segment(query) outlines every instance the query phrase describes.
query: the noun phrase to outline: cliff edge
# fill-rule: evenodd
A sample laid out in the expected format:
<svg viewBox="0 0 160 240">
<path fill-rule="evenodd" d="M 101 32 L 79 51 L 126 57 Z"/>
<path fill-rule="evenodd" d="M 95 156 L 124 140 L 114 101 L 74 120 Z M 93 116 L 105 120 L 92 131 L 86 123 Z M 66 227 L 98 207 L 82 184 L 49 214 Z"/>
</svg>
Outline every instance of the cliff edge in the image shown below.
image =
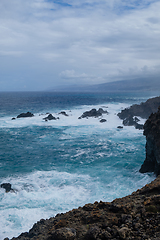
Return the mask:
<svg viewBox="0 0 160 240">
<path fill-rule="evenodd" d="M 146 122 L 145 121 L 144 127 L 144 131 L 143 133 L 146 137 L 146 158 L 140 170 L 141 173 L 149 172 L 153 172 L 158 176 L 160 173 L 160 107 L 159 107 L 157 112 L 151 114 Z"/>
</svg>

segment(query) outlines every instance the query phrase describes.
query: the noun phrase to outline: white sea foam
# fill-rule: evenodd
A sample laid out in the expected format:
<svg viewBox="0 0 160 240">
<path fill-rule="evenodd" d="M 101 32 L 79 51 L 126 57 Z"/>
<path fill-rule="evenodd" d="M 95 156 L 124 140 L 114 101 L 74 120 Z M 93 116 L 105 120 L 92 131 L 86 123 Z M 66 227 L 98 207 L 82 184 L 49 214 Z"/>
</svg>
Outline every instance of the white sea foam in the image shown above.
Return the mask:
<svg viewBox="0 0 160 240">
<path fill-rule="evenodd" d="M 111 104 L 107 104 L 107 108 L 106 108 L 109 113 L 110 114 L 103 114 L 103 116 L 98 118 L 91 117 L 87 119 L 86 118 L 82 119 L 78 119 L 83 113 L 83 112 L 91 110 L 92 108 L 96 108 L 97 110 L 102 107 L 103 107 L 105 111 L 105 106 L 99 105 L 93 106 L 95 105 L 86 106 L 86 105 L 74 108 L 70 111 L 71 110 L 63 110 L 69 115 L 67 116 L 58 113 L 62 111 L 56 112 L 53 110 L 49 112 L 56 118 L 60 118 L 56 120 L 51 120 L 46 122 L 43 118 L 47 116 L 48 114 L 41 115 L 40 113 L 34 113 L 34 117 L 28 118 L 19 118 L 11 121 L 11 117 L 6 117 L 0 118 L 0 127 L 15 128 L 23 127 L 40 126 L 50 126 L 54 127 L 65 126 L 79 126 L 88 125 L 97 126 L 102 128 L 107 127 L 116 127 L 117 124 L 121 124 L 121 121 L 116 115 L 121 109 L 126 107 L 129 105 L 120 103 L 118 104 L 112 103 L 114 104 L 109 103 Z M 103 123 L 98 122 L 103 118 L 104 118 L 108 121 Z"/>
<path fill-rule="evenodd" d="M 0 189 L 1 208 L 0 223 L 1 226 L 0 239 L 7 237 L 11 238 L 18 235 L 22 232 L 27 231 L 31 228 L 34 223 L 42 218 L 48 218 L 55 215 L 56 213 L 65 212 L 73 208 L 84 205 L 85 203 L 103 200 L 104 201 L 110 201 L 114 198 L 126 195 L 129 192 L 133 191 L 142 186 L 149 181 L 149 175 L 140 175 L 137 171 L 136 176 L 140 180 L 136 182 L 134 179 L 130 178 L 125 179 L 122 175 L 117 176 L 111 175 L 112 168 L 111 166 L 105 170 L 108 179 L 106 183 L 101 182 L 100 177 L 92 177 L 88 175 L 79 174 L 73 174 L 65 172 L 51 171 L 37 171 L 26 175 L 1 179 L 4 182 L 10 182 L 13 188 L 17 190 L 15 193 L 11 192 L 5 193 L 4 189 Z"/>
</svg>

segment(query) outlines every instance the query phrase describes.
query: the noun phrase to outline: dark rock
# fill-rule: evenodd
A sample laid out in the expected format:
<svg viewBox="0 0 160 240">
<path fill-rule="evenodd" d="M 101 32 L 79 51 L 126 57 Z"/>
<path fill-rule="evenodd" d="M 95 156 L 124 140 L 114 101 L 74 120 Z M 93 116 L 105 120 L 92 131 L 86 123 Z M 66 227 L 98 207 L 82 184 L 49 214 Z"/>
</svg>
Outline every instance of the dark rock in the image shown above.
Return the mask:
<svg viewBox="0 0 160 240">
<path fill-rule="evenodd" d="M 92 117 L 99 117 L 103 115 L 101 114 L 105 114 L 109 112 L 105 111 L 101 108 L 97 109 L 99 110 L 93 109 L 92 109 L 89 111 L 84 112 L 78 119 Z"/>
<path fill-rule="evenodd" d="M 134 125 L 136 129 L 143 130 L 144 126 L 143 124 L 139 124 L 137 123 Z"/>
<path fill-rule="evenodd" d="M 45 121 L 50 120 L 56 120 L 56 118 L 51 114 L 50 113 L 47 117 L 43 118 Z"/>
<path fill-rule="evenodd" d="M 94 240 L 98 239 L 98 235 L 100 235 L 101 231 L 101 229 L 100 228 L 96 226 L 97 227 L 91 227 L 88 231 L 85 237 L 86 240 Z"/>
<path fill-rule="evenodd" d="M 120 117 L 119 118 L 124 120 L 124 119 L 129 117 L 130 116 L 138 116 L 142 118 L 147 119 L 150 115 L 151 113 L 155 113 L 158 109 L 158 108 L 160 105 L 160 97 L 157 97 L 149 99 L 147 101 L 138 105 L 138 104 L 133 105 L 130 107 L 123 110 L 120 113 L 116 114 Z"/>
<path fill-rule="evenodd" d="M 9 183 L 3 183 L 0 185 L 2 189 L 3 187 L 7 193 L 8 192 L 13 191 L 12 187 L 11 189 L 11 184 Z"/>
<path fill-rule="evenodd" d="M 72 228 L 59 228 L 61 229 L 57 229 L 50 234 L 52 235 L 48 238 L 46 239 L 49 240 L 53 240 L 51 239 L 60 240 L 74 240 L 76 237 L 76 230 Z"/>
<path fill-rule="evenodd" d="M 123 121 L 123 125 L 126 126 L 135 126 L 135 128 L 141 130 L 139 129 L 143 129 L 143 124 L 140 124 L 136 123 L 140 120 L 136 117 L 133 117 L 131 114 L 130 116 L 124 119 Z"/>
<path fill-rule="evenodd" d="M 15 120 L 16 118 L 13 117 L 11 120 Z"/>
<path fill-rule="evenodd" d="M 100 123 L 106 122 L 108 120 L 104 119 L 102 119 L 101 118 Z"/>
<path fill-rule="evenodd" d="M 123 129 L 123 126 L 117 126 L 118 129 Z"/>
<path fill-rule="evenodd" d="M 143 133 L 146 137 L 146 158 L 140 170 L 141 173 L 149 172 L 153 172 L 157 175 L 159 175 L 160 173 L 160 106 L 157 113 L 151 114 L 149 118 L 144 125 L 144 133 Z"/>
<path fill-rule="evenodd" d="M 137 122 L 135 122 L 132 115 L 129 116 L 123 120 L 123 125 L 126 126 L 135 126 L 133 125 Z"/>
<path fill-rule="evenodd" d="M 26 112 L 28 113 L 22 113 L 17 116 L 17 118 L 22 118 L 29 117 L 33 117 L 35 115 L 30 112 Z"/>
<path fill-rule="evenodd" d="M 64 111 L 62 111 L 58 114 L 61 114 L 65 116 L 70 116 Z"/>
</svg>

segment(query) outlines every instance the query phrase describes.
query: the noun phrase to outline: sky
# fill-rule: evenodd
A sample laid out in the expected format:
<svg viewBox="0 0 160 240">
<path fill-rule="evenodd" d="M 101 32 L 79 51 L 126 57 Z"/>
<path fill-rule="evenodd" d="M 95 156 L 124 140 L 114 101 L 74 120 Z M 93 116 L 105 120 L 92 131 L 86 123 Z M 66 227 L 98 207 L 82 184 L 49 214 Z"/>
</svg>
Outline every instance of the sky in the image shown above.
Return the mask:
<svg viewBox="0 0 160 240">
<path fill-rule="evenodd" d="M 62 86 L 93 84 L 97 84 L 121 80 L 127 80 L 148 76 L 152 78 L 160 76 L 160 0 L 57 0 L 0 0 L 0 91 L 42 91 L 48 89 L 54 89 L 55 87 Z"/>
</svg>

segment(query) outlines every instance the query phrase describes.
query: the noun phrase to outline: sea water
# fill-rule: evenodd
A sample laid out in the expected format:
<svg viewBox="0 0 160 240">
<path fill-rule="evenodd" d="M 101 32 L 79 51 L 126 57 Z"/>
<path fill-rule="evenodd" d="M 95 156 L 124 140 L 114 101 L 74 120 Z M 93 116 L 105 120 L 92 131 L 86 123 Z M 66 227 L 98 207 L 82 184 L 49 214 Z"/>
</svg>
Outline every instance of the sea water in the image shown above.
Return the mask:
<svg viewBox="0 0 160 240">
<path fill-rule="evenodd" d="M 4 189 L 0 188 L 0 239 L 16 237 L 21 233 L 29 230 L 33 224 L 42 218 L 45 219 L 78 207 L 88 203 L 93 203 L 96 201 L 112 201 L 113 199 L 125 196 L 140 188 L 155 178 L 154 174 L 140 174 L 139 169 L 145 158 L 145 138 L 142 130 L 137 130 L 133 127 L 124 127 L 118 130 L 117 126 L 122 126 L 122 121 L 118 118 L 117 113 L 123 109 L 131 105 L 146 101 L 154 93 L 140 93 L 136 94 L 132 93 L 76 93 L 28 92 L 24 93 L 0 93 L 0 183 L 11 183 L 15 192 L 6 193 Z M 103 114 L 103 116 L 98 118 L 78 119 L 83 112 L 91 110 L 92 108 L 108 110 L 108 114 Z M 12 120 L 12 118 L 23 112 L 31 111 L 35 117 L 27 118 L 21 118 Z M 44 119 L 50 112 L 58 120 L 45 121 Z M 58 114 L 64 110 L 68 116 Z M 103 123 L 99 122 L 103 118 L 107 120 Z M 143 124 L 146 119 L 140 119 Z"/>
</svg>

